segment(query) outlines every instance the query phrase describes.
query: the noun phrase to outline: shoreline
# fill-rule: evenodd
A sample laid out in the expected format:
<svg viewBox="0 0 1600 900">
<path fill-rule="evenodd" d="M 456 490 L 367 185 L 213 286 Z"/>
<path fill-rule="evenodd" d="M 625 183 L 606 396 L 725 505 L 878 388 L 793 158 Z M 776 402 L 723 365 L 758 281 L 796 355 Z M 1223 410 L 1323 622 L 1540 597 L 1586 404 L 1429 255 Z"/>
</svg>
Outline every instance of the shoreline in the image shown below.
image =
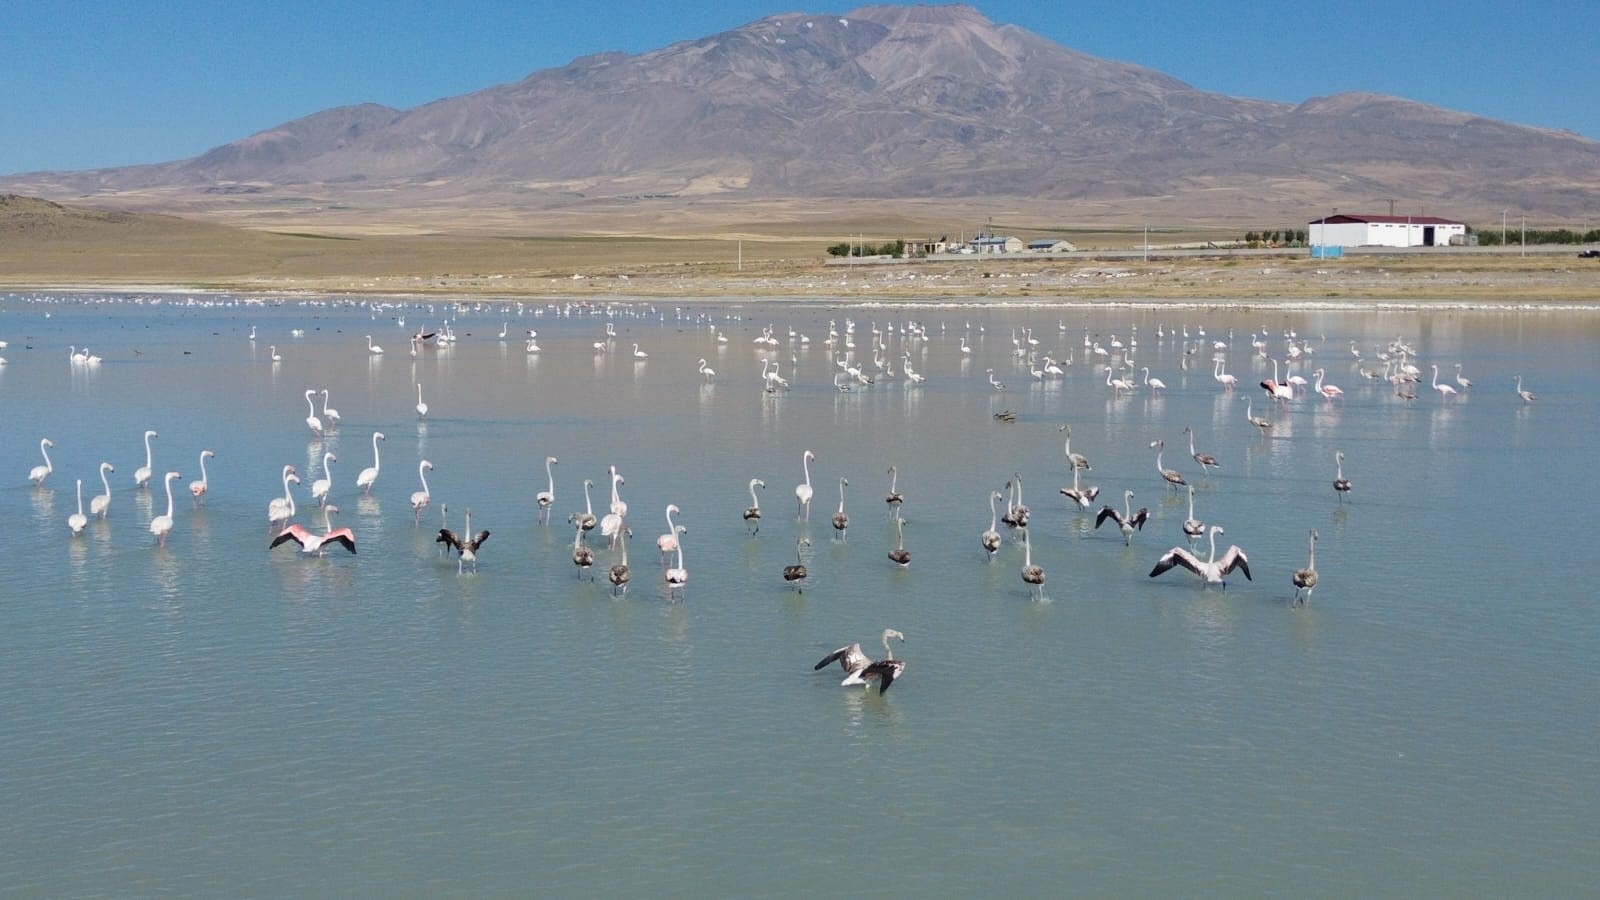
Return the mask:
<svg viewBox="0 0 1600 900">
<path fill-rule="evenodd" d="M 1158 309 L 1245 311 L 1259 309 L 1342 312 L 1371 311 L 1398 312 L 1600 312 L 1600 300 L 1535 299 L 1526 297 L 1454 299 L 1436 298 L 1372 297 L 1313 298 L 1296 296 L 1233 298 L 1090 296 L 1075 297 L 953 296 L 940 297 L 804 294 L 732 295 L 688 294 L 667 297 L 646 293 L 462 293 L 453 297 L 437 292 L 405 292 L 350 288 L 331 290 L 279 288 L 241 288 L 168 284 L 0 284 L 0 291 L 7 294 L 136 295 L 232 297 L 246 303 L 300 300 L 339 300 L 357 303 L 378 300 L 415 304 L 450 302 L 455 304 L 574 303 L 593 305 L 654 305 L 669 299 L 677 303 L 736 308 L 769 305 L 782 305 L 879 309 Z"/>
</svg>

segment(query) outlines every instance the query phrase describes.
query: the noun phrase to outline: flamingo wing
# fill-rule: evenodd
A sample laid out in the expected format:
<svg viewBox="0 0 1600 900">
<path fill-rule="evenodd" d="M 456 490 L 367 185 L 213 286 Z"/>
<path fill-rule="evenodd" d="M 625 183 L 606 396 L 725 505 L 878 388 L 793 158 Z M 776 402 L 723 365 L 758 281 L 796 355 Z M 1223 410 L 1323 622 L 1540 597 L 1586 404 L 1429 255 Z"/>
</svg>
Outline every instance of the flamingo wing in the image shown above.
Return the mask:
<svg viewBox="0 0 1600 900">
<path fill-rule="evenodd" d="M 1236 568 L 1240 570 L 1248 580 L 1253 580 L 1250 572 L 1246 555 L 1237 545 L 1231 545 L 1218 562 L 1220 573 L 1226 575 Z"/>
<path fill-rule="evenodd" d="M 1095 528 L 1098 529 L 1103 522 L 1109 518 L 1115 520 L 1120 525 L 1122 522 L 1122 516 L 1112 507 L 1108 505 L 1102 507 L 1101 511 L 1096 515 Z"/>
<path fill-rule="evenodd" d="M 1151 571 L 1149 577 L 1156 577 L 1176 566 L 1182 566 L 1203 578 L 1204 574 L 1201 562 L 1187 549 L 1179 547 L 1174 547 L 1161 557 Z"/>
<path fill-rule="evenodd" d="M 456 549 L 458 553 L 462 551 L 463 547 L 462 541 L 451 529 L 445 528 L 441 528 L 434 542 L 445 544 Z"/>
<path fill-rule="evenodd" d="M 312 540 L 316 537 L 299 524 L 289 524 L 269 543 L 269 549 L 275 548 L 283 543 L 293 540 L 303 548 L 307 545 L 308 540 Z"/>
<path fill-rule="evenodd" d="M 324 542 L 336 542 L 342 545 L 352 554 L 356 553 L 355 539 L 352 531 L 348 528 L 340 528 L 328 533 L 324 537 Z"/>
<path fill-rule="evenodd" d="M 1141 531 L 1143 526 L 1149 518 L 1149 512 L 1147 507 L 1141 507 L 1128 522 L 1137 528 Z"/>
<path fill-rule="evenodd" d="M 905 666 L 904 660 L 886 660 L 870 663 L 859 675 L 864 678 L 875 677 L 879 678 L 879 694 L 882 695 L 902 672 Z"/>
<path fill-rule="evenodd" d="M 836 650 L 814 665 L 814 670 L 821 670 L 837 660 L 845 671 L 854 672 L 867 667 L 870 662 L 861 649 L 860 644 L 856 643 Z"/>
<path fill-rule="evenodd" d="M 470 546 L 475 550 L 483 545 L 488 539 L 491 533 L 487 530 L 482 530 L 474 535 L 470 542 Z"/>
</svg>

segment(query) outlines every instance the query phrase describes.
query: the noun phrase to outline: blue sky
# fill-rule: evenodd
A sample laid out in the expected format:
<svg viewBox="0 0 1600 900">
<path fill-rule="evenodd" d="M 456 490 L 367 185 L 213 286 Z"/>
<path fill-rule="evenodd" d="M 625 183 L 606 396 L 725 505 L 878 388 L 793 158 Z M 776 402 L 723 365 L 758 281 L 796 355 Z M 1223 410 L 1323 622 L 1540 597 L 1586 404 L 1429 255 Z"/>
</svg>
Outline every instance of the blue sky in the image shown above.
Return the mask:
<svg viewBox="0 0 1600 900">
<path fill-rule="evenodd" d="M 372 101 L 400 109 L 506 82 L 599 50 L 640 52 L 716 33 L 777 12 L 846 13 L 855 5 L 781 2 L 593 2 L 586 4 L 478 3 L 258 0 L 87 3 L 70 0 L 0 0 L 0 174 L 158 162 L 194 156 L 214 146 L 332 106 Z M 1216 4 L 1165 2 L 1091 4 L 982 1 L 971 3 L 994 22 L 1012 24 L 1088 54 L 1141 64 L 1213 92 L 1291 102 L 1342 91 L 1374 91 L 1524 124 L 1567 129 L 1600 140 L 1600 21 L 1586 4 L 1461 2 Z"/>
</svg>

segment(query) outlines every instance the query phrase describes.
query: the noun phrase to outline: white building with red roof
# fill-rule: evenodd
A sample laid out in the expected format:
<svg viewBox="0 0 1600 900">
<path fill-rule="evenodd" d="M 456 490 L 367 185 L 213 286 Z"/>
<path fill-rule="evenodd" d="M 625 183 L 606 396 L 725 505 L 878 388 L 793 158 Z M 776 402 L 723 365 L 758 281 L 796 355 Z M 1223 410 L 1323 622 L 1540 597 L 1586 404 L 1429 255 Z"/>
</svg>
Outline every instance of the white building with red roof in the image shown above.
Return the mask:
<svg viewBox="0 0 1600 900">
<path fill-rule="evenodd" d="M 1424 247 L 1457 245 L 1465 243 L 1466 225 L 1460 221 L 1431 216 L 1334 214 L 1309 222 L 1308 243 L 1313 246 L 1361 247 L 1366 246 L 1397 247 Z"/>
</svg>

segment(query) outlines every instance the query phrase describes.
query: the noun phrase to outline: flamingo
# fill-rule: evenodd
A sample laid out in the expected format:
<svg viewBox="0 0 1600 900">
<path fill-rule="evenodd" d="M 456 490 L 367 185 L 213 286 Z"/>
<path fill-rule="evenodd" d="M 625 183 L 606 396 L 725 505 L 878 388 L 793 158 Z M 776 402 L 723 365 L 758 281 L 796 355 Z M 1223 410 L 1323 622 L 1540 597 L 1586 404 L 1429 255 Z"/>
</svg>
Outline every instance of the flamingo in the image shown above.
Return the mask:
<svg viewBox="0 0 1600 900">
<path fill-rule="evenodd" d="M 1024 582 L 1037 590 L 1037 598 L 1040 602 L 1043 598 L 1043 586 L 1045 579 L 1045 574 L 1043 568 L 1031 563 L 1031 545 L 1026 528 L 1023 533 L 1023 542 L 1025 558 L 1021 571 L 1021 577 Z"/>
<path fill-rule="evenodd" d="M 208 475 L 205 463 L 206 459 L 214 457 L 215 453 L 208 449 L 200 451 L 199 460 L 199 465 L 201 472 L 201 478 L 190 483 L 188 488 L 196 503 L 202 502 L 209 489 Z"/>
<path fill-rule="evenodd" d="M 759 531 L 761 514 L 756 490 L 757 486 L 764 489 L 765 483 L 761 479 L 752 478 L 749 483 L 749 488 L 751 499 L 751 506 L 745 509 L 743 513 L 744 521 L 753 523 L 751 535 L 755 534 Z"/>
<path fill-rule="evenodd" d="M 1072 468 L 1074 481 L 1072 487 L 1059 489 L 1061 494 L 1076 503 L 1083 509 L 1089 509 L 1099 492 L 1099 486 L 1092 486 L 1087 489 L 1081 488 L 1080 477 L 1081 470 L 1077 468 Z"/>
<path fill-rule="evenodd" d="M 379 442 L 385 440 L 384 433 L 375 431 L 372 438 L 374 458 L 374 465 L 361 471 L 358 475 L 356 481 L 356 486 L 362 488 L 366 494 L 370 496 L 372 487 L 378 477 L 380 470 Z"/>
<path fill-rule="evenodd" d="M 326 505 L 326 499 L 331 487 L 331 463 L 337 461 L 337 456 L 331 452 L 325 452 L 323 459 L 323 477 L 315 480 L 311 488 L 311 498 L 320 505 Z"/>
<path fill-rule="evenodd" d="M 657 545 L 663 567 L 667 561 L 667 557 L 678 549 L 680 527 L 675 525 L 672 517 L 676 513 L 680 513 L 681 509 L 676 504 L 668 504 L 665 515 L 668 526 L 668 531 L 657 538 Z"/>
<path fill-rule="evenodd" d="M 992 561 L 1001 546 L 1001 537 L 997 530 L 998 521 L 995 503 L 1003 495 L 998 491 L 991 491 L 989 498 L 991 510 L 991 523 L 990 528 L 980 535 L 980 541 L 987 554 L 987 558 Z"/>
<path fill-rule="evenodd" d="M 369 334 L 365 336 L 369 353 L 373 355 L 380 355 L 384 353 L 383 347 L 374 344 L 372 336 Z"/>
<path fill-rule="evenodd" d="M 153 473 L 153 461 L 150 440 L 159 435 L 153 430 L 146 430 L 144 434 L 144 443 L 146 451 L 146 461 L 145 465 L 137 469 L 134 474 L 136 486 L 140 488 L 147 488 Z"/>
<path fill-rule="evenodd" d="M 845 511 L 845 488 L 848 484 L 847 478 L 841 477 L 839 481 L 840 504 L 838 510 L 832 517 L 832 524 L 842 540 L 846 538 L 849 518 Z"/>
<path fill-rule="evenodd" d="M 882 636 L 882 642 L 886 655 L 884 660 L 874 661 L 867 657 L 858 643 L 839 648 L 814 665 L 814 671 L 819 671 L 837 661 L 847 674 L 840 686 L 866 685 L 870 687 L 870 679 L 877 679 L 880 696 L 904 672 L 905 661 L 894 659 L 889 643 L 891 636 L 904 642 L 905 636 L 895 629 L 884 629 Z"/>
<path fill-rule="evenodd" d="M 1124 490 L 1125 508 L 1121 514 L 1108 504 L 1102 507 L 1096 518 L 1095 526 L 1096 530 L 1108 518 L 1116 521 L 1125 539 L 1125 545 L 1131 545 L 1131 537 L 1135 529 L 1142 530 L 1143 525 L 1149 518 L 1148 507 L 1143 507 L 1135 513 L 1131 510 L 1131 501 L 1134 495 L 1133 490 Z"/>
<path fill-rule="evenodd" d="M 688 579 L 688 573 L 685 566 L 681 539 L 675 543 L 676 557 L 676 565 L 667 569 L 664 576 L 668 589 L 669 599 L 676 591 L 680 597 Z M 681 534 L 686 532 L 685 526 L 676 526 L 676 531 Z"/>
<path fill-rule="evenodd" d="M 1022 485 L 1019 473 L 1015 473 L 1011 484 L 1014 488 L 1014 504 L 1009 511 L 1009 522 L 1015 527 L 1025 528 L 1028 524 L 1030 510 L 1022 501 Z"/>
<path fill-rule="evenodd" d="M 1516 391 L 1520 399 L 1526 404 L 1532 404 L 1537 398 L 1536 394 L 1523 388 L 1523 380 L 1521 375 L 1514 375 L 1516 386 Z"/>
<path fill-rule="evenodd" d="M 303 394 L 308 405 L 308 415 L 304 421 L 315 436 L 320 438 L 323 433 L 323 425 L 321 419 L 317 417 L 313 398 L 316 391 L 308 388 Z"/>
<path fill-rule="evenodd" d="M 648 357 L 649 354 L 639 348 L 639 344 L 635 343 L 633 345 L 633 356 L 636 361 L 645 361 Z"/>
<path fill-rule="evenodd" d="M 295 506 L 292 494 L 289 488 L 289 482 L 300 483 L 300 479 L 293 465 L 285 465 L 282 474 L 284 493 L 283 497 L 275 497 L 268 503 L 269 527 L 288 522 L 295 513 Z"/>
<path fill-rule="evenodd" d="M 1144 384 L 1154 393 L 1167 389 L 1165 384 L 1160 378 L 1151 378 L 1149 374 L 1149 367 L 1142 367 L 1144 378 Z"/>
<path fill-rule="evenodd" d="M 1222 372 L 1226 360 L 1219 356 L 1215 361 L 1213 377 L 1217 381 L 1222 385 L 1225 391 L 1232 391 L 1237 383 L 1237 376 Z"/>
<path fill-rule="evenodd" d="M 1344 495 L 1350 491 L 1352 487 L 1350 480 L 1344 477 L 1342 470 L 1342 464 L 1344 457 L 1343 451 L 1336 451 L 1335 457 L 1336 461 L 1336 476 L 1333 482 L 1333 486 L 1341 503 Z"/>
<path fill-rule="evenodd" d="M 322 398 L 322 416 L 326 421 L 326 425 L 330 428 L 337 427 L 341 419 L 340 413 L 335 409 L 328 406 L 328 402 L 330 397 L 330 392 L 327 388 L 320 391 Z"/>
<path fill-rule="evenodd" d="M 810 481 L 809 462 L 815 459 L 815 454 L 809 450 L 803 452 L 802 462 L 806 480 L 801 484 L 796 486 L 794 493 L 798 501 L 797 518 L 803 512 L 803 519 L 809 522 L 809 510 L 814 491 Z"/>
<path fill-rule="evenodd" d="M 903 503 L 904 497 L 897 489 L 897 467 L 891 465 L 887 471 L 891 478 L 891 484 L 888 493 L 885 498 L 885 502 L 892 506 L 896 506 Z"/>
<path fill-rule="evenodd" d="M 608 568 L 608 579 L 612 585 L 612 593 L 613 597 L 625 592 L 628 584 L 631 579 L 631 572 L 627 559 L 627 528 L 620 530 L 617 536 L 617 542 L 619 553 L 619 559 Z"/>
<path fill-rule="evenodd" d="M 1210 545 L 1208 560 L 1202 561 L 1185 547 L 1174 547 L 1161 557 L 1148 575 L 1154 578 L 1175 566 L 1181 565 L 1202 578 L 1205 585 L 1220 584 L 1226 589 L 1225 577 L 1237 567 L 1248 580 L 1252 580 L 1246 555 L 1237 545 L 1230 545 L 1219 560 L 1216 551 L 1216 536 L 1225 533 L 1221 525 L 1212 525 L 1208 530 Z"/>
<path fill-rule="evenodd" d="M 908 567 L 912 555 L 904 547 L 903 532 L 904 519 L 897 514 L 895 520 L 897 532 L 897 547 L 887 553 L 888 558 L 902 568 Z"/>
<path fill-rule="evenodd" d="M 68 517 L 67 523 L 73 535 L 80 535 L 87 524 L 88 519 L 84 513 L 82 491 L 82 479 L 76 479 L 77 511 Z"/>
<path fill-rule="evenodd" d="M 1003 391 L 1007 390 L 1006 384 L 996 379 L 994 374 L 994 370 L 991 368 L 986 370 L 989 382 L 995 391 Z"/>
<path fill-rule="evenodd" d="M 458 553 L 458 575 L 462 574 L 464 563 L 469 561 L 473 563 L 473 573 L 477 573 L 477 550 L 486 542 L 490 535 L 489 530 L 482 530 L 473 535 L 471 528 L 471 511 L 469 506 L 465 513 L 464 533 L 470 537 L 460 537 L 447 527 L 441 527 L 435 541 L 456 549 Z"/>
<path fill-rule="evenodd" d="M 1273 427 L 1273 423 L 1267 419 L 1253 416 L 1252 401 L 1247 398 L 1247 421 L 1259 429 L 1264 434 Z"/>
<path fill-rule="evenodd" d="M 1291 606 L 1302 606 L 1308 604 L 1310 596 L 1318 581 L 1318 576 L 1315 566 L 1315 546 L 1318 536 L 1316 529 L 1310 529 L 1309 534 L 1309 550 L 1308 563 L 1304 568 L 1298 569 L 1292 574 L 1292 582 L 1296 589 Z"/>
<path fill-rule="evenodd" d="M 282 356 L 278 352 L 275 345 L 269 345 L 269 358 L 271 362 L 275 364 L 282 361 Z"/>
<path fill-rule="evenodd" d="M 1133 383 L 1125 379 L 1119 378 L 1113 378 L 1113 366 L 1107 365 L 1105 369 L 1106 379 L 1106 385 L 1114 389 L 1114 395 L 1120 398 L 1124 391 L 1133 391 L 1135 387 Z"/>
<path fill-rule="evenodd" d="M 1162 455 L 1164 451 L 1164 440 L 1153 441 L 1151 446 L 1158 450 L 1156 461 L 1156 469 L 1163 479 L 1168 489 L 1187 484 L 1184 478 L 1177 470 L 1164 468 L 1162 464 Z"/>
<path fill-rule="evenodd" d="M 627 505 L 621 500 L 618 489 L 619 485 L 624 484 L 625 480 L 618 471 L 615 465 L 608 467 L 608 473 L 611 479 L 611 499 L 609 507 L 610 513 L 602 518 L 600 524 L 602 535 L 610 539 L 613 544 L 622 527 L 622 523 L 627 511 Z"/>
<path fill-rule="evenodd" d="M 547 474 L 547 489 L 536 494 L 536 504 L 538 508 L 538 521 L 542 524 L 548 524 L 553 506 L 554 500 L 553 466 L 559 462 L 555 456 L 547 456 L 545 462 Z"/>
<path fill-rule="evenodd" d="M 1455 380 L 1462 390 L 1470 390 L 1472 383 L 1469 379 L 1463 377 L 1461 373 L 1462 367 L 1461 363 L 1455 363 Z"/>
<path fill-rule="evenodd" d="M 428 411 L 428 405 L 422 400 L 422 386 L 419 381 L 417 384 L 418 400 L 415 408 L 419 418 L 424 418 Z"/>
<path fill-rule="evenodd" d="M 1195 448 L 1193 431 L 1191 426 L 1186 426 L 1183 432 L 1189 436 L 1189 446 L 1191 455 L 1197 463 L 1201 465 L 1206 474 L 1209 474 L 1210 469 L 1219 466 L 1216 458 L 1209 454 L 1197 452 Z"/>
<path fill-rule="evenodd" d="M 715 376 L 715 371 L 709 367 L 705 358 L 700 358 L 698 364 L 698 371 L 704 378 L 707 383 L 711 382 Z"/>
<path fill-rule="evenodd" d="M 590 489 L 593 484 L 592 480 L 584 479 L 583 486 L 586 510 L 581 513 L 575 513 L 569 517 L 569 521 L 575 524 L 581 531 L 586 532 L 591 530 L 597 525 L 597 520 L 592 511 L 592 504 L 590 498 Z"/>
<path fill-rule="evenodd" d="M 102 520 L 106 518 L 111 500 L 111 492 L 106 474 L 108 472 L 114 471 L 114 467 L 108 462 L 102 462 L 99 467 L 100 476 L 103 484 L 104 493 L 91 499 L 90 512 Z"/>
<path fill-rule="evenodd" d="M 48 454 L 48 449 L 53 446 L 53 441 L 48 438 L 43 438 L 40 442 L 40 451 L 44 459 L 44 464 L 33 467 L 29 474 L 29 480 L 33 481 L 36 487 L 41 487 L 44 481 L 53 471 L 53 465 Z"/>
<path fill-rule="evenodd" d="M 156 536 L 159 545 L 164 546 L 166 537 L 173 527 L 174 521 L 173 516 L 174 510 L 172 490 L 172 482 L 181 477 L 181 473 L 174 471 L 168 471 L 163 479 L 167 498 L 167 510 L 164 515 L 155 517 L 149 525 L 150 532 Z"/>
<path fill-rule="evenodd" d="M 325 548 L 330 544 L 339 543 L 352 554 L 356 553 L 355 536 L 349 527 L 333 528 L 330 515 L 339 511 L 338 507 L 331 504 L 325 504 L 323 508 L 325 523 L 324 533 L 316 534 L 296 523 L 288 524 L 269 544 L 269 550 L 292 540 L 299 544 L 303 553 L 322 556 Z"/>
<path fill-rule="evenodd" d="M 1320 368 L 1315 371 L 1315 384 L 1314 389 L 1330 401 L 1337 398 L 1342 398 L 1344 392 L 1339 387 L 1329 384 L 1324 384 L 1325 370 Z"/>
<path fill-rule="evenodd" d="M 1294 390 L 1292 386 L 1278 380 L 1279 371 L 1277 359 L 1273 357 L 1273 376 L 1271 380 L 1264 380 L 1259 384 L 1266 392 L 1268 396 L 1278 400 L 1287 401 L 1294 399 Z"/>
<path fill-rule="evenodd" d="M 796 546 L 797 563 L 793 565 L 786 566 L 783 570 L 782 575 L 785 581 L 796 586 L 798 592 L 803 593 L 803 584 L 808 575 L 808 571 L 801 554 L 801 547 L 810 545 L 810 540 L 803 537 L 797 539 Z"/>
<path fill-rule="evenodd" d="M 431 492 L 426 480 L 426 472 L 434 467 L 431 461 L 424 459 L 419 462 L 419 477 L 422 487 L 421 491 L 413 492 L 410 498 L 410 504 L 414 511 L 414 526 L 420 525 L 420 516 L 424 508 L 428 506 L 431 501 Z"/>
<path fill-rule="evenodd" d="M 1204 534 L 1205 528 L 1204 524 L 1195 518 L 1194 505 L 1195 489 L 1193 485 L 1188 485 L 1188 516 L 1182 524 L 1182 530 L 1189 538 L 1191 542 L 1196 540 Z"/>
<path fill-rule="evenodd" d="M 1433 375 L 1431 386 L 1440 394 L 1441 398 L 1447 401 L 1458 393 L 1457 389 L 1446 384 L 1442 385 L 1438 383 L 1437 379 L 1438 371 L 1438 365 L 1433 363 L 1431 367 Z"/>
<path fill-rule="evenodd" d="M 577 575 L 579 579 L 592 568 L 594 561 L 594 554 L 591 548 L 585 545 L 582 540 L 584 531 L 580 523 L 575 529 L 575 535 L 573 547 L 572 560 L 577 569 Z"/>
<path fill-rule="evenodd" d="M 1062 424 L 1058 430 L 1064 433 L 1064 452 L 1069 463 L 1069 468 L 1075 469 L 1091 470 L 1092 466 L 1084 455 L 1072 452 L 1070 447 L 1071 435 L 1071 424 Z"/>
</svg>

